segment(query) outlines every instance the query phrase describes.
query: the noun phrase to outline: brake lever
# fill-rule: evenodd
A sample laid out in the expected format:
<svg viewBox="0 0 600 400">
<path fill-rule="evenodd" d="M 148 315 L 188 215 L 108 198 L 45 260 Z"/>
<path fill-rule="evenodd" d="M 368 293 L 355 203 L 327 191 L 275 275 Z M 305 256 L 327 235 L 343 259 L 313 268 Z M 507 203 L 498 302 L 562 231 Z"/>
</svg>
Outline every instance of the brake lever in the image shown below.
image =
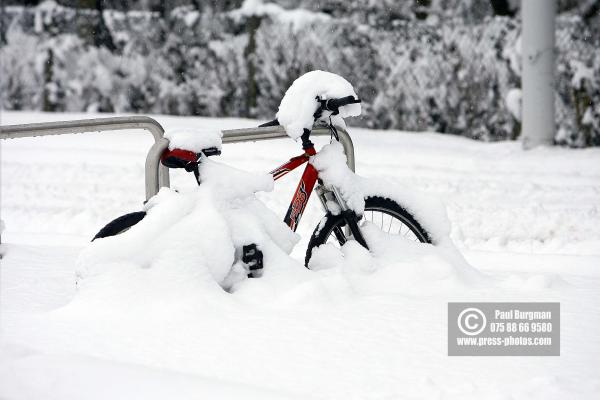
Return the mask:
<svg viewBox="0 0 600 400">
<path fill-rule="evenodd" d="M 328 126 L 332 137 L 335 137 L 336 141 L 340 142 L 339 141 L 339 135 L 337 130 L 333 124 L 331 120 L 331 116 L 329 116 L 329 124 Z"/>
</svg>

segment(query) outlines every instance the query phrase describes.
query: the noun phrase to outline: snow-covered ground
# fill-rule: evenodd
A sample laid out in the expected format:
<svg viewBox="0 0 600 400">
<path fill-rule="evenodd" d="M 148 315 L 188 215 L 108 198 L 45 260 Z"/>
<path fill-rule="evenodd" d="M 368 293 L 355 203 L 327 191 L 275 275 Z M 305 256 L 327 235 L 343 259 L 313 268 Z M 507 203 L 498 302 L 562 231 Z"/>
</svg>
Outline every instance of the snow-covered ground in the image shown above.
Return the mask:
<svg viewBox="0 0 600 400">
<path fill-rule="evenodd" d="M 366 177 L 385 177 L 407 191 L 417 189 L 439 197 L 446 206 L 451 225 L 451 237 L 471 265 L 492 279 L 473 284 L 465 283 L 449 263 L 398 258 L 390 268 L 367 272 L 336 270 L 288 274 L 275 289 L 272 280 L 256 279 L 234 294 L 209 291 L 178 297 L 159 292 L 150 297 L 138 281 L 108 280 L 95 285 L 93 291 L 77 293 L 75 278 L 77 256 L 100 227 L 120 214 L 141 209 L 144 197 L 143 164 L 152 137 L 138 132 L 91 134 L 14 140 L 1 142 L 1 218 L 5 221 L 0 274 L 0 398 L 293 398 L 489 398 L 504 399 L 595 398 L 600 390 L 600 341 L 595 333 L 600 325 L 600 150 L 537 149 L 524 153 L 517 142 L 488 144 L 451 136 L 351 129 L 357 160 L 357 173 Z M 446 347 L 446 309 L 448 301 L 561 301 L 561 355 L 557 357 L 448 357 Z M 269 171 L 290 156 L 300 154 L 299 145 L 290 140 L 226 145 L 219 160 L 249 171 Z M 166 127 L 238 128 L 257 125 L 256 120 L 155 117 Z M 279 180 L 273 193 L 259 194 L 262 201 L 283 217 L 297 181 L 297 173 Z M 302 237 L 291 256 L 302 261 L 308 237 L 323 214 L 313 198 L 298 230 Z M 85 115 L 2 112 L 1 124 L 7 124 L 93 117 Z M 178 172 L 172 175 L 173 188 L 193 188 L 193 177 Z M 168 268 L 159 279 L 170 280 Z M 324 145 L 325 137 L 314 140 Z"/>
</svg>

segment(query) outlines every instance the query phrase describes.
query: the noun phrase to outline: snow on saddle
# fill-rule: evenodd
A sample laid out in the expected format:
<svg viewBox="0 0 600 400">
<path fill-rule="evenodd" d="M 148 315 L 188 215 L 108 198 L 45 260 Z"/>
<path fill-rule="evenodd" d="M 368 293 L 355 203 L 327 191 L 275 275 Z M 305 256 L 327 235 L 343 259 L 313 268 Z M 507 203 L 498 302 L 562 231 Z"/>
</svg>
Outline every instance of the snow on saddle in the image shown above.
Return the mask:
<svg viewBox="0 0 600 400">
<path fill-rule="evenodd" d="M 169 140 L 169 148 L 165 150 L 161 156 L 161 163 L 169 168 L 189 168 L 197 164 L 197 162 L 202 155 L 209 156 L 220 155 L 222 146 L 222 132 L 218 130 L 213 130 L 187 128 L 183 129 L 176 129 L 165 132 L 164 137 Z"/>
</svg>

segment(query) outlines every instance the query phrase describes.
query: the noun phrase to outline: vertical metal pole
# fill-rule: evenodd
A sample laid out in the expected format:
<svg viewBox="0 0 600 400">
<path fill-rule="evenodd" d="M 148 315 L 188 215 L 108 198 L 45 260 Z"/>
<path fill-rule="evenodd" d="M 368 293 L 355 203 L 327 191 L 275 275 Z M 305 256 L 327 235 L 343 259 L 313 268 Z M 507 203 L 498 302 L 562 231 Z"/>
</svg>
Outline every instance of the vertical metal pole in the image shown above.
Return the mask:
<svg viewBox="0 0 600 400">
<path fill-rule="evenodd" d="M 553 143 L 555 132 L 554 82 L 555 74 L 555 28 L 556 0 L 522 0 L 522 76 L 523 106 L 522 115 L 523 149 L 529 149 L 541 145 L 549 145 Z"/>
<path fill-rule="evenodd" d="M 1 260 L 3 256 L 2 245 L 2 238 L 1 240 L 3 229 L 4 231 L 4 223 L 2 219 L 2 206 L 1 208 L 2 202 L 2 192 L 1 188 L 2 178 L 2 172 L 1 168 L 2 162 L 2 152 L 1 145 L 2 141 L 0 139 L 0 258 Z"/>
</svg>

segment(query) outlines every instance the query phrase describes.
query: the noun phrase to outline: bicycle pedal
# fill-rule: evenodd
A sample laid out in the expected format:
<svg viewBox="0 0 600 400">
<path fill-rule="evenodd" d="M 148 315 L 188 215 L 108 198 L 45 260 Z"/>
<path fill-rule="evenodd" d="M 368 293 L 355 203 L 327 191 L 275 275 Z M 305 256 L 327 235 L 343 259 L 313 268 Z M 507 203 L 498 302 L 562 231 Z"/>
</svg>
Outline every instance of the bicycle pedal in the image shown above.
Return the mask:
<svg viewBox="0 0 600 400">
<path fill-rule="evenodd" d="M 248 276 L 250 278 L 256 278 L 262 276 L 263 262 L 263 255 L 261 251 L 257 248 L 256 244 L 252 244 L 243 246 L 242 251 L 242 261 L 245 265 L 249 271 Z"/>
</svg>

